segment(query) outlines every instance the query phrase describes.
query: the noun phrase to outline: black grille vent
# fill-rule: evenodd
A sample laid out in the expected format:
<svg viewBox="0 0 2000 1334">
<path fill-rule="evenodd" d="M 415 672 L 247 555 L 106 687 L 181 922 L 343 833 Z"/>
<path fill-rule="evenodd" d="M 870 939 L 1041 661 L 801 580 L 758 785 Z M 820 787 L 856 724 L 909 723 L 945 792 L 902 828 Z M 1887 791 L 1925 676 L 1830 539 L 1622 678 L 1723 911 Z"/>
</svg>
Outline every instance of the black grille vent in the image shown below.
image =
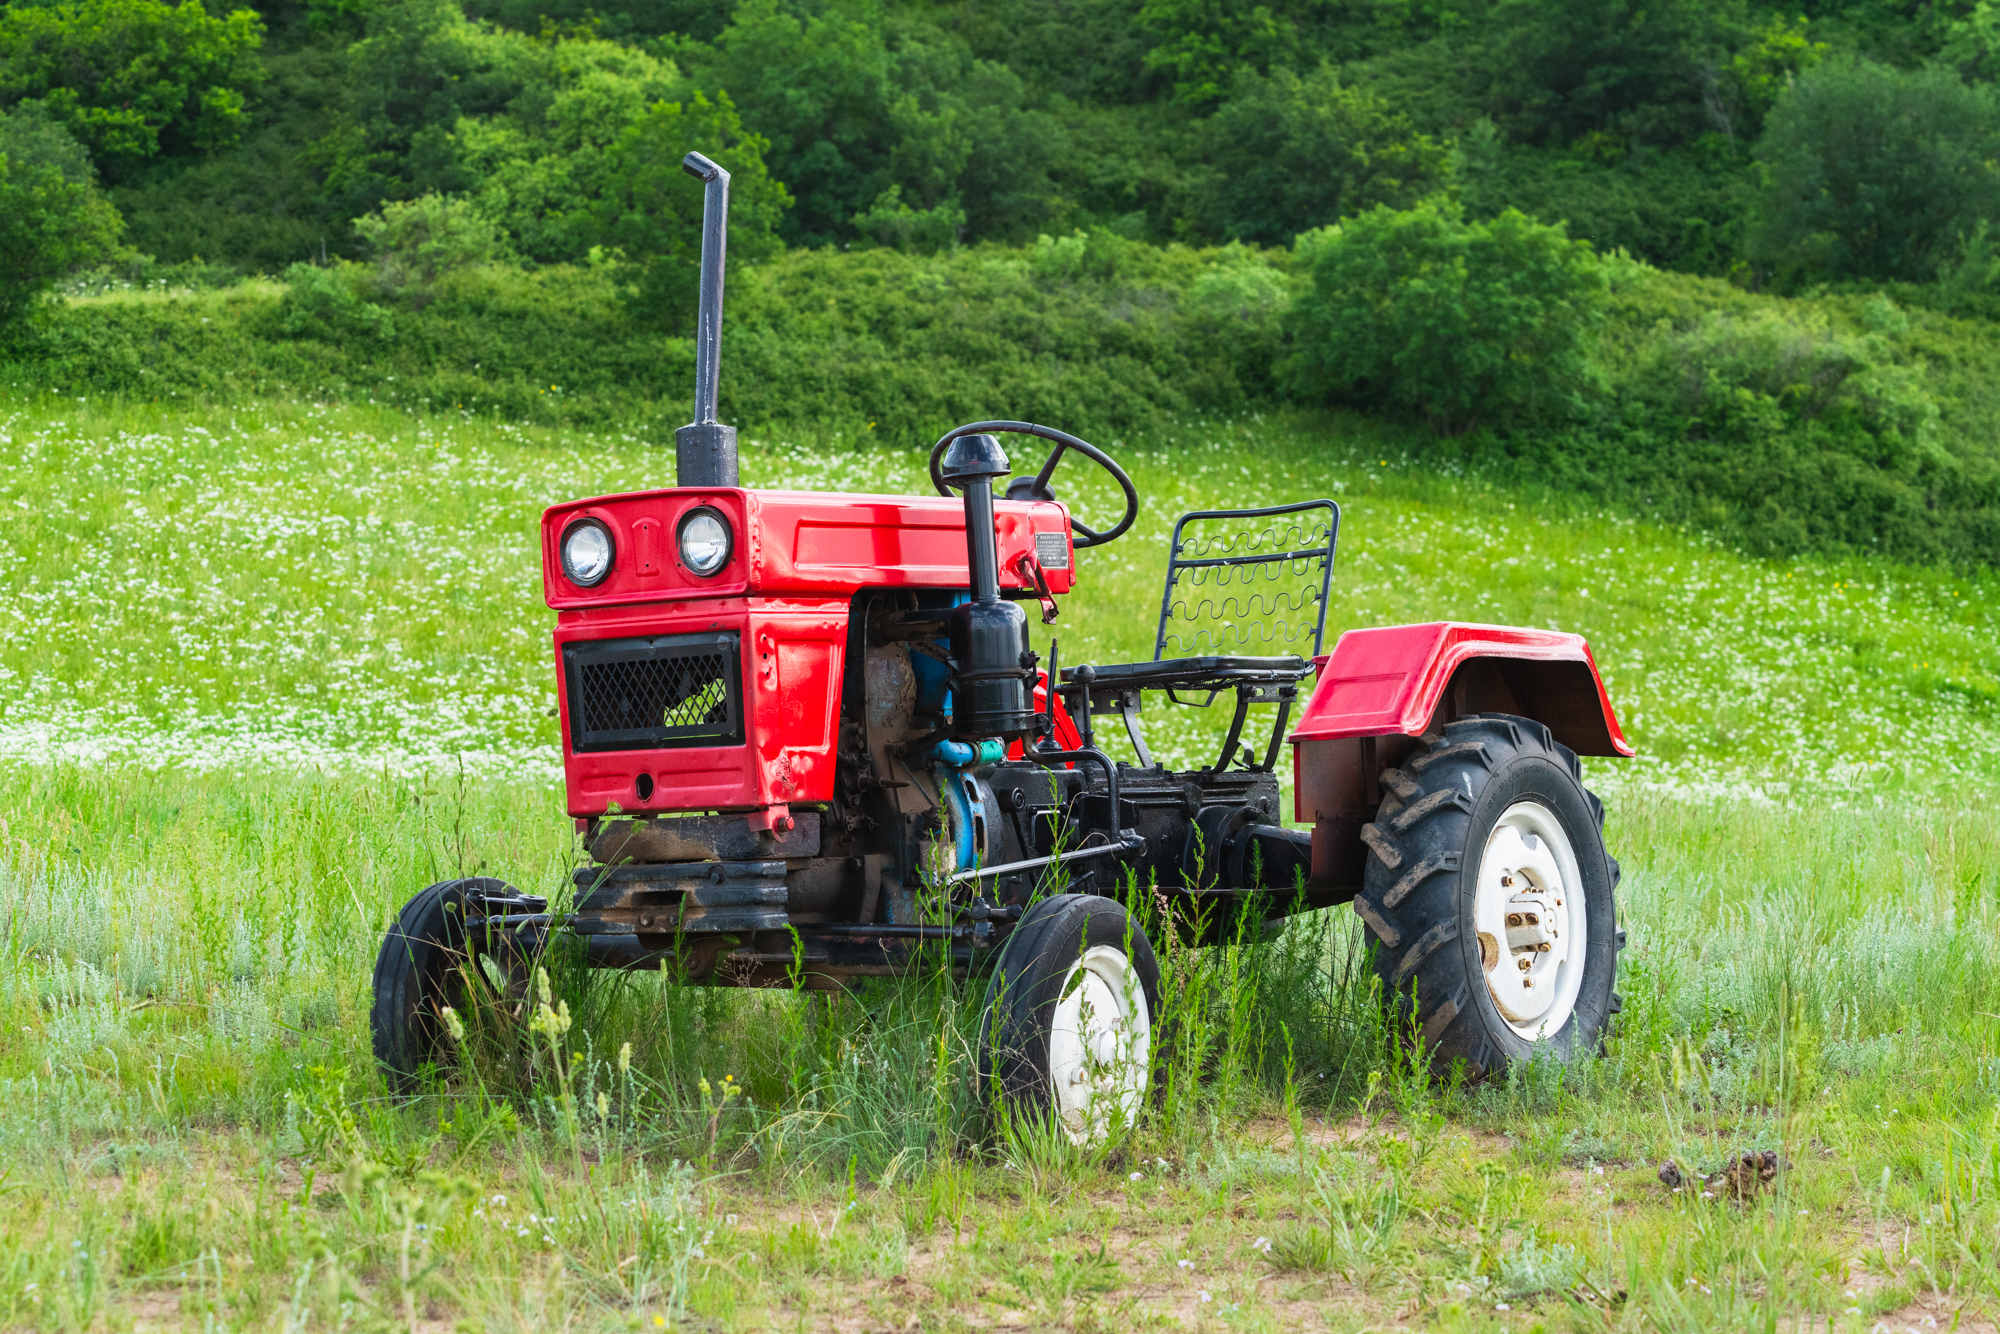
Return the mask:
<svg viewBox="0 0 2000 1334">
<path fill-rule="evenodd" d="M 718 633 L 572 643 L 564 646 L 571 744 L 579 752 L 741 744 L 742 739 L 738 634 Z"/>
</svg>

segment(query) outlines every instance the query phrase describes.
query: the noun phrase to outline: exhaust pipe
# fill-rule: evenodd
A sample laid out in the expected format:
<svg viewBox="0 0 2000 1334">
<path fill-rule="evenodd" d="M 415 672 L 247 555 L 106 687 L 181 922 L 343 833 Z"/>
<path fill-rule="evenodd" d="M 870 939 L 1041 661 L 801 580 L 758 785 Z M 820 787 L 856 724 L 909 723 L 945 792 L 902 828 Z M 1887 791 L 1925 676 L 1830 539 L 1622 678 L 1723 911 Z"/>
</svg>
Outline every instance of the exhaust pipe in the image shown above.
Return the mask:
<svg viewBox="0 0 2000 1334">
<path fill-rule="evenodd" d="M 690 152 L 683 161 L 683 171 L 705 183 L 700 271 L 699 309 L 696 336 L 696 385 L 694 422 L 676 430 L 676 485 L 684 487 L 736 487 L 739 483 L 738 452 L 735 428 L 717 422 L 720 350 L 729 172 L 699 152 Z"/>
</svg>

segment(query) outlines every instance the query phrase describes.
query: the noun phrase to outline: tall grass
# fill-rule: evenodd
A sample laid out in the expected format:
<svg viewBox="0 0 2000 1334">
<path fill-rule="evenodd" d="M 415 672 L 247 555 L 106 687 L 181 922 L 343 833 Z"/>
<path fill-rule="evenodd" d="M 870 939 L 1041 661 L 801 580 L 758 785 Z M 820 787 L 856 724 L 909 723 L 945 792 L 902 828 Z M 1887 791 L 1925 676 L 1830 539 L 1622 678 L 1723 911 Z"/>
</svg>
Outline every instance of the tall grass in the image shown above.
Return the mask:
<svg viewBox="0 0 2000 1334">
<path fill-rule="evenodd" d="M 534 993 L 494 1050 L 477 1046 L 414 1101 L 388 1098 L 367 1051 L 368 975 L 384 923 L 424 883 L 478 873 L 546 893 L 580 856 L 548 770 L 548 650 L 525 527 L 543 499 L 658 480 L 659 455 L 627 441 L 505 432 L 474 422 L 276 405 L 210 424 L 117 411 L 12 418 L 0 488 L 0 618 L 6 749 L 0 792 L 0 1323 L 76 1329 L 127 1317 L 140 1293 L 170 1291 L 183 1324 L 407 1327 L 445 1311 L 497 1328 L 820 1319 L 903 1278 L 930 1295 L 892 1321 L 976 1322 L 1002 1294 L 1041 1321 L 1078 1323 L 1141 1291 L 1272 1312 L 1260 1274 L 1312 1285 L 1340 1311 L 1431 1310 L 1442 1323 L 1617 1294 L 1660 1328 L 1736 1329 L 1776 1313 L 1888 1311 L 1924 1292 L 1991 1293 L 2000 1125 L 2000 844 L 1993 805 L 1991 588 L 1881 565 L 1754 562 L 1701 540 L 1408 470 L 1360 429 L 1122 447 L 1154 506 L 1128 542 L 1084 555 L 1084 584 L 1064 605 L 1065 661 L 1144 656 L 1151 595 L 1171 513 L 1191 502 L 1334 493 L 1346 507 L 1333 627 L 1454 614 L 1586 630 L 1646 761 L 1625 771 L 1593 762 L 1623 877 L 1623 1012 L 1603 1060 L 1527 1067 L 1475 1088 L 1432 1083 L 1407 1036 L 1384 1027 L 1350 914 L 1306 913 L 1277 934 L 1195 951 L 1158 932 L 1164 978 L 1158 1092 L 1131 1133 L 1091 1154 L 995 1117 L 972 1079 L 982 990 L 925 968 L 840 995 L 679 987 L 656 974 L 589 974 L 551 957 L 548 1022 Z M 916 485 L 914 455 L 769 446 L 745 453 L 758 482 L 899 491 Z M 1706 1171 L 1748 1147 L 1780 1149 L 1800 1166 L 1782 1195 L 1728 1210 L 1652 1182 L 1661 1157 Z M 1213 744 L 1202 722 L 1158 718 L 1154 735 L 1171 755 Z M 1117 1251 L 1104 1209 L 1159 1243 L 1155 1260 Z"/>
<path fill-rule="evenodd" d="M 0 418 L 0 639 L 0 754 L 214 767 L 310 764 L 448 775 L 461 763 L 484 778 L 553 773 L 552 666 L 533 535 L 540 508 L 584 493 L 650 488 L 668 480 L 671 457 L 633 437 L 542 432 L 463 418 L 268 402 L 210 418 L 143 408 L 19 411 Z M 1327 638 L 1346 628 L 1441 618 L 1552 626 L 1588 635 L 1639 759 L 1592 768 L 1593 780 L 1706 794 L 1843 792 L 1856 798 L 1992 782 L 2000 773 L 2000 585 L 1874 562 L 1758 561 L 1698 537 L 1620 519 L 1561 500 L 1421 471 L 1368 422 L 1243 421 L 1112 444 L 1145 497 L 1140 523 L 1121 541 L 1079 554 L 1080 584 L 1056 626 L 1066 664 L 1148 658 L 1173 520 L 1188 509 L 1332 496 L 1344 509 Z M 922 494 L 923 454 L 890 446 L 808 447 L 775 440 L 745 446 L 744 479 L 755 486 Z M 1154 703 L 1146 721 L 1156 750 L 1181 765 L 1207 761 L 1227 719 Z M 1062 494 L 1100 523 L 1113 513 L 1111 484 L 1072 457 L 1057 479 Z"/>
</svg>

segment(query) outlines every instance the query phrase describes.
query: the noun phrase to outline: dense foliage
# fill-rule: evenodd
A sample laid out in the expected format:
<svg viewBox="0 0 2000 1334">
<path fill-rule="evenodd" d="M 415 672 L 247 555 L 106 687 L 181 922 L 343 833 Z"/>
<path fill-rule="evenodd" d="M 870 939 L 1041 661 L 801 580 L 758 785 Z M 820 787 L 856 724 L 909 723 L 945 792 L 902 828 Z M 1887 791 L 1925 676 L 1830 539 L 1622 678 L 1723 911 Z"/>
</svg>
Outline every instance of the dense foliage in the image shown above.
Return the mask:
<svg viewBox="0 0 2000 1334">
<path fill-rule="evenodd" d="M 1959 251 L 1981 221 L 2000 212 L 2000 112 L 1989 86 L 1964 84 L 1954 72 L 1940 68 L 1908 73 L 1860 60 L 1826 65 L 1806 75 L 1774 113 L 1760 151 L 1770 170 L 1757 248 L 1791 276 L 1929 281 Z"/>
<path fill-rule="evenodd" d="M 0 335 L 21 325 L 43 292 L 72 269 L 104 258 L 116 241 L 121 219 L 98 190 L 88 157 L 75 139 L 36 108 L 0 114 Z"/>
<path fill-rule="evenodd" d="M 12 4 L 0 13 L 0 105 L 27 101 L 47 108 L 89 146 L 100 167 L 110 170 L 161 154 L 191 154 L 223 148 L 235 141 L 247 122 L 246 93 L 263 75 L 254 58 L 265 29 L 257 13 L 246 8 L 212 18 L 198 0 L 172 6 L 153 0 L 61 0 L 52 6 Z"/>
<path fill-rule="evenodd" d="M 226 11 L 221 0 L 13 0 L 0 9 L 0 105 L 43 104 L 90 149 L 141 251 L 169 263 L 199 257 L 271 273 L 308 258 L 365 253 L 352 221 L 388 203 L 437 192 L 474 198 L 527 263 L 580 262 L 592 245 L 624 247 L 634 263 L 657 267 L 658 245 L 625 236 L 603 216 L 637 200 L 673 216 L 683 205 L 627 187 L 634 142 L 697 140 L 738 156 L 729 166 L 765 182 L 754 226 L 788 245 L 872 245 L 921 250 L 1106 227 L 1138 240 L 1276 245 L 1381 204 L 1404 208 L 1439 189 L 1457 196 L 1475 221 L 1516 208 L 1583 239 L 1670 268 L 1790 285 L 1849 278 L 1927 281 L 1989 204 L 1998 23 L 1984 0 L 1919 5 L 1826 0 L 1801 12 L 1746 0 L 1691 0 L 1658 7 L 1627 0 L 1283 0 L 1278 5 L 1161 0 L 536 0 L 281 0 Z M 1909 199 L 1921 201 L 1903 238 L 1870 232 Z"/>
<path fill-rule="evenodd" d="M 2000 363 L 1985 324 L 1868 294 L 1774 298 L 1592 252 L 1518 213 L 1480 223 L 1431 206 L 1363 215 L 1290 251 L 1149 246 L 1100 229 L 1019 248 L 965 247 L 936 256 L 794 248 L 744 268 L 731 280 L 722 411 L 753 439 L 922 442 L 957 422 L 1002 415 L 1060 422 L 1094 439 L 1177 438 L 1211 420 L 1290 403 L 1305 411 L 1358 407 L 1388 418 L 1407 456 L 1716 532 L 1756 552 L 1854 551 L 1962 565 L 1994 564 L 2000 543 Z M 365 224 L 383 247 L 372 262 L 292 266 L 283 284 L 245 282 L 162 301 L 122 290 L 77 300 L 0 365 L 0 381 L 22 390 L 230 402 L 277 391 L 612 430 L 663 442 L 687 417 L 693 346 L 631 301 L 616 262 L 534 269 L 488 262 L 426 273 L 426 246 L 491 244 L 491 232 L 456 235 L 433 202 L 418 201 Z M 1385 253 L 1418 276 L 1382 290 L 1371 278 Z"/>
<path fill-rule="evenodd" d="M 729 405 L 745 427 L 815 434 L 920 433 L 964 415 L 1040 414 L 1111 432 L 1279 406 L 1363 411 L 1428 428 L 1420 448 L 1735 534 L 1763 549 L 1854 548 L 1984 564 L 2000 560 L 1982 322 L 1999 317 L 2000 19 L 1988 0 L 1820 0 L 1800 13 L 1747 0 L 1281 0 L 611 0 L 288 0 L 226 11 L 218 0 L 9 0 L 0 7 L 0 108 L 17 139 L 0 185 L 15 200 L 0 306 L 13 382 L 229 396 L 276 384 L 661 430 L 681 419 L 701 190 L 678 166 L 696 148 L 732 170 Z M 175 304 L 100 299 L 26 327 L 48 282 L 113 252 L 120 275 L 210 286 L 254 273 L 278 277 Z"/>
<path fill-rule="evenodd" d="M 1294 349 L 1284 367 L 1298 395 L 1416 412 L 1444 435 L 1457 435 L 1487 422 L 1531 423 L 1575 414 L 1590 383 L 1589 347 L 1602 312 L 1603 272 L 1588 246 L 1511 209 L 1489 222 L 1468 222 L 1456 205 L 1427 204 L 1401 214 L 1383 207 L 1299 239 L 1298 252 L 1312 283 L 1296 308 Z"/>
</svg>

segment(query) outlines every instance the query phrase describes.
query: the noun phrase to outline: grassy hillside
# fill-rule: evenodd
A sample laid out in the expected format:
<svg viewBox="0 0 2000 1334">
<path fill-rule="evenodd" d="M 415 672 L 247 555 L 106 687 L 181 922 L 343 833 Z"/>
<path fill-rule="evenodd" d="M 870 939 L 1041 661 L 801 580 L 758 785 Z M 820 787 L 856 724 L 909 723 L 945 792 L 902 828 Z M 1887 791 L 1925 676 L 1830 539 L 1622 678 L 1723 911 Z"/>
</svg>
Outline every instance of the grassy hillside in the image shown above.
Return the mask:
<svg viewBox="0 0 2000 1334">
<path fill-rule="evenodd" d="M 1061 624 L 1066 662 L 1143 655 L 1167 523 L 1182 505 L 1333 494 L 1344 506 L 1334 628 L 1448 615 L 1555 625 L 1589 634 L 1642 759 L 1590 764 L 1624 874 L 1623 1020 L 1606 1058 L 1467 1091 L 1413 1078 L 1354 967 L 1360 933 L 1344 910 L 1306 917 L 1283 940 L 1168 956 L 1177 1091 L 1112 1155 L 1085 1155 L 991 1128 L 964 1094 L 977 996 L 920 977 L 837 1002 L 556 973 L 576 1024 L 560 1049 L 532 1048 L 407 1104 L 383 1099 L 366 1048 L 367 979 L 380 924 L 421 883 L 473 870 L 546 889 L 575 855 L 550 772 L 548 614 L 537 599 L 531 522 L 549 500 L 655 482 L 667 455 L 616 434 L 500 426 L 472 416 L 267 401 L 224 411 L 76 404 L 6 417 L 0 529 L 0 1113 L 0 1313 L 18 1327 L 571 1328 L 1160 1323 L 1346 1328 L 1913 1327 L 1985 1318 L 1995 1136 L 2000 850 L 1994 838 L 1995 585 L 1871 562 L 1769 561 L 1581 505 L 1395 464 L 1369 422 L 1261 423 L 1120 447 L 1149 501 L 1139 529 L 1084 561 Z M 758 485 L 904 490 L 918 483 L 914 452 L 766 441 L 744 451 Z M 1747 1205 L 1659 1184 L 1661 1158 L 1700 1172 L 1769 1147 L 1793 1166 Z M 1213 737 L 1198 720 L 1163 729 L 1183 755 Z M 1110 495 L 1073 475 L 1080 505 L 1100 514 Z"/>
<path fill-rule="evenodd" d="M 549 772 L 552 690 L 533 534 L 541 507 L 580 494 L 663 485 L 672 454 L 626 435 L 503 426 L 468 415 L 261 402 L 218 413 L 147 407 L 36 409 L 0 421 L 11 461 L 0 474 L 0 508 L 17 516 L 0 533 L 1 751 L 196 766 L 351 759 L 408 771 L 466 762 L 485 773 Z M 1081 556 L 1084 590 L 1058 627 L 1066 663 L 1150 657 L 1155 603 L 1113 589 L 1157 589 L 1173 519 L 1187 509 L 1330 496 L 1345 508 L 1328 635 L 1349 627 L 1445 617 L 1568 628 L 1591 638 L 1643 759 L 1604 776 L 1682 789 L 1918 790 L 2000 778 L 1993 581 L 1853 560 L 1764 562 L 1680 533 L 1481 481 L 1445 479 L 1387 453 L 1401 439 L 1353 418 L 1310 424 L 1280 419 L 1129 441 L 1118 447 L 1147 500 L 1139 526 L 1119 543 Z M 802 446 L 777 435 L 745 445 L 743 472 L 748 485 L 902 492 L 922 489 L 923 452 L 880 444 Z M 1109 485 L 1071 460 L 1061 480 L 1087 514 L 1110 516 Z M 1184 719 L 1157 724 L 1177 747 L 1195 747 L 1205 725 Z"/>
<path fill-rule="evenodd" d="M 1910 562 L 1984 568 L 2000 557 L 2000 358 L 1984 325 L 1870 294 L 1783 298 L 1748 294 L 1719 281 L 1667 274 L 1616 257 L 1603 263 L 1603 310 L 1564 408 L 1509 417 L 1503 396 L 1493 427 L 1439 438 L 1408 407 L 1360 396 L 1390 456 L 1540 494 L 1577 496 L 1639 518 L 1691 527 L 1762 554 L 1879 554 Z M 1198 423 L 1324 408 L 1326 396 L 1295 391 L 1280 373 L 1307 338 L 1297 318 L 1315 289 L 1290 252 L 1145 246 L 1097 232 L 1016 249 L 972 248 L 941 256 L 794 250 L 747 267 L 730 281 L 722 414 L 754 436 L 818 442 L 916 444 L 964 420 L 1007 415 L 1061 424 L 1096 440 L 1197 438 Z M 61 318 L 0 357 L 0 382 L 17 396 L 245 406 L 265 395 L 387 405 L 662 440 L 689 417 L 691 341 L 667 334 L 607 268 L 462 268 L 421 289 L 379 293 L 377 269 L 297 269 L 288 285 L 252 282 L 201 290 L 113 290 L 71 298 Z M 1455 345 L 1507 355 L 1507 343 L 1474 330 Z"/>
</svg>

